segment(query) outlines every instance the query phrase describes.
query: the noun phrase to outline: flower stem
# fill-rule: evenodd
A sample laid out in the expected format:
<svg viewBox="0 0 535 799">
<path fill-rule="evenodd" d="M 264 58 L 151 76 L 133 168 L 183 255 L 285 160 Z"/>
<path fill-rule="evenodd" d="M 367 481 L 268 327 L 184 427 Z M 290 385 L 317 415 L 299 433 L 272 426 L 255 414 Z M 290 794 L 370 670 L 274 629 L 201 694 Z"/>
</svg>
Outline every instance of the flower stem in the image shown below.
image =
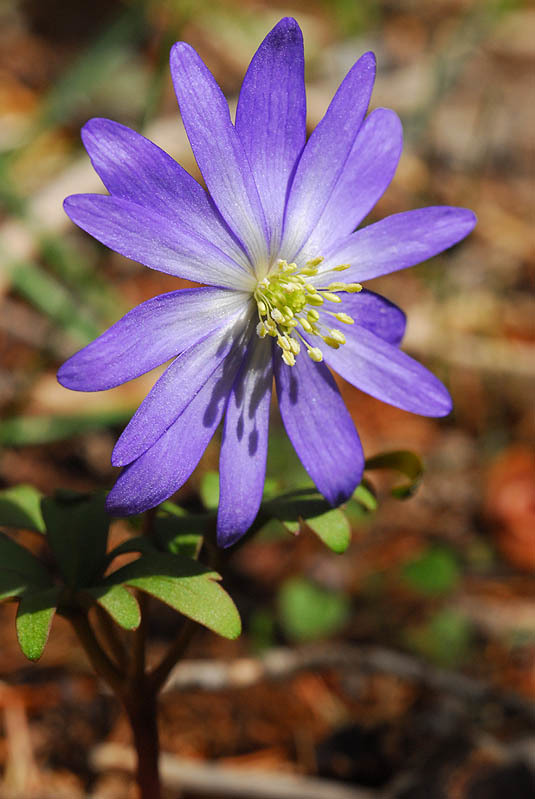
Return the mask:
<svg viewBox="0 0 535 799">
<path fill-rule="evenodd" d="M 140 799 L 161 799 L 161 784 L 159 770 L 159 740 L 157 718 L 158 711 L 157 704 L 157 694 L 151 689 L 145 676 L 140 680 L 132 683 L 128 695 L 124 700 L 124 706 L 133 732 L 134 744 L 137 755 L 137 766 L 136 775 Z"/>
</svg>

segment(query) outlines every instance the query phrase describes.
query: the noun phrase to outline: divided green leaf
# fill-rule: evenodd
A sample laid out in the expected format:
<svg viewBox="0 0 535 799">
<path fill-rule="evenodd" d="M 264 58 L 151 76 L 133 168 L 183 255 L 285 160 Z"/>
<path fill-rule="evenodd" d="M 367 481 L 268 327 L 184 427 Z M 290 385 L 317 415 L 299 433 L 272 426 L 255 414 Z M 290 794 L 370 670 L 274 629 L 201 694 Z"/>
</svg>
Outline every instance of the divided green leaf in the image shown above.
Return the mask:
<svg viewBox="0 0 535 799">
<path fill-rule="evenodd" d="M 50 586 L 52 582 L 50 575 L 41 561 L 25 548 L 15 542 L 5 534 L 0 533 L 0 600 L 21 596 L 32 590 Z"/>
<path fill-rule="evenodd" d="M 207 514 L 185 515 L 182 511 L 181 515 L 172 512 L 170 513 L 158 513 L 154 521 L 154 528 L 155 538 L 159 548 L 177 555 L 182 555 L 186 557 L 197 558 L 202 544 L 203 536 L 207 526 Z"/>
<path fill-rule="evenodd" d="M 41 656 L 47 641 L 52 620 L 57 607 L 60 594 L 62 590 L 60 586 L 53 586 L 40 591 L 34 591 L 23 596 L 20 601 L 16 619 L 16 629 L 18 641 L 25 656 L 32 661 L 38 660 Z"/>
<path fill-rule="evenodd" d="M 66 584 L 73 588 L 93 585 L 97 582 L 106 565 L 106 549 L 109 523 L 110 519 L 105 509 L 105 498 L 102 493 L 93 496 L 64 494 L 51 498 L 45 498 L 41 504 L 43 515 L 45 520 L 50 544 Z"/>
<path fill-rule="evenodd" d="M 399 499 L 403 499 L 411 497 L 417 489 L 423 474 L 424 468 L 422 460 L 413 452 L 401 450 L 383 453 L 366 460 L 365 467 L 366 470 L 382 469 L 389 469 L 397 471 L 409 478 L 409 482 L 396 486 L 392 490 L 392 495 Z"/>
<path fill-rule="evenodd" d="M 40 505 L 42 494 L 32 486 L 23 484 L 0 491 L 0 526 L 10 527 L 31 530 L 41 533 L 45 533 L 45 526 L 41 511 Z"/>
<path fill-rule="evenodd" d="M 106 579 L 105 585 L 126 585 L 142 590 L 167 604 L 177 611 L 223 636 L 232 639 L 238 637 L 241 631 L 241 621 L 237 610 L 231 598 L 216 581 L 220 579 L 219 575 L 205 567 L 197 561 L 180 555 L 170 555 L 156 552 L 142 555 L 139 559 L 117 570 Z"/>
<path fill-rule="evenodd" d="M 349 523 L 343 511 L 337 508 L 315 517 L 306 519 L 306 525 L 333 551 L 337 553 L 341 553 L 345 552 L 349 545 L 351 540 L 351 531 Z"/>
<path fill-rule="evenodd" d="M 87 590 L 87 592 L 114 620 L 119 625 L 125 629 L 130 630 L 136 629 L 139 625 L 141 620 L 140 608 L 138 603 L 134 596 L 122 585 L 112 585 L 110 586 L 98 586 Z"/>
</svg>

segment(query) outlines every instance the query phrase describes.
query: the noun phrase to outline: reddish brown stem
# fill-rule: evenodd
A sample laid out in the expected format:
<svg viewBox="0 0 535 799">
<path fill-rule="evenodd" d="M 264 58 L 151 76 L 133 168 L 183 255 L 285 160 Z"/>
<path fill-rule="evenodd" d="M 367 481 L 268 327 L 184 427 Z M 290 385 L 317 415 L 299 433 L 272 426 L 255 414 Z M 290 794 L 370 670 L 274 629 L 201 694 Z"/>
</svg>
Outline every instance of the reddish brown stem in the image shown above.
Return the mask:
<svg viewBox="0 0 535 799">
<path fill-rule="evenodd" d="M 125 709 L 131 725 L 137 757 L 137 769 L 136 774 L 140 799 L 161 799 L 161 784 L 159 770 L 159 741 L 157 719 L 158 710 L 157 705 L 157 696 L 148 685 L 144 678 L 137 686 L 132 686 L 131 692 L 125 699 Z"/>
</svg>

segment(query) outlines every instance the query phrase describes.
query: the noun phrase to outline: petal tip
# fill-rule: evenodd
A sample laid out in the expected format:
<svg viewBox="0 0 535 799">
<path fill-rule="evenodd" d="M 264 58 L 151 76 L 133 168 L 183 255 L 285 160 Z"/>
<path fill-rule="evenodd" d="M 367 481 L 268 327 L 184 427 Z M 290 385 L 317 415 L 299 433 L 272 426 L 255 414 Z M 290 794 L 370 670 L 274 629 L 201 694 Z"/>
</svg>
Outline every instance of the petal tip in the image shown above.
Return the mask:
<svg viewBox="0 0 535 799">
<path fill-rule="evenodd" d="M 374 51 L 367 51 L 358 59 L 357 63 L 371 70 L 375 73 L 377 61 Z"/>
<path fill-rule="evenodd" d="M 217 543 L 220 548 L 226 549 L 234 545 L 237 541 L 243 537 L 247 531 L 243 531 L 234 529 L 222 529 L 218 527 L 217 532 Z"/>
</svg>

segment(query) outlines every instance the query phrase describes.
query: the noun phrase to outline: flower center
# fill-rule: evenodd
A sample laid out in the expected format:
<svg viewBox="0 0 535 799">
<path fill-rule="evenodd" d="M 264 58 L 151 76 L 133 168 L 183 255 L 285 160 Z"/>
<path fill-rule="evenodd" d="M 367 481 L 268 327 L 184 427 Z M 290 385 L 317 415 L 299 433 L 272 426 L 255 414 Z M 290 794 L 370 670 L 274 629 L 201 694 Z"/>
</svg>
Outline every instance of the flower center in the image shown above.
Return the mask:
<svg viewBox="0 0 535 799">
<path fill-rule="evenodd" d="M 325 325 L 326 314 L 345 324 L 353 324 L 353 318 L 347 314 L 334 312 L 324 307 L 325 303 L 341 303 L 341 298 L 338 293 L 342 291 L 353 293 L 361 290 L 362 286 L 357 283 L 332 282 L 324 287 L 315 287 L 308 279 L 318 274 L 318 266 L 323 260 L 322 256 L 306 262 L 305 266 L 300 268 L 294 263 L 279 260 L 274 270 L 257 284 L 254 295 L 257 305 L 259 320 L 256 330 L 258 337 L 263 338 L 267 335 L 276 338 L 284 362 L 289 366 L 295 365 L 295 357 L 300 353 L 302 344 L 306 349 L 308 356 L 314 361 L 319 362 L 323 360 L 323 354 L 320 347 L 310 345 L 303 335 L 302 330 L 308 337 L 317 336 L 328 346 L 336 349 L 345 343 L 345 337 L 339 329 Z M 344 271 L 350 265 L 340 265 L 328 271 Z M 322 317 L 320 318 L 319 308 L 322 308 Z"/>
</svg>

